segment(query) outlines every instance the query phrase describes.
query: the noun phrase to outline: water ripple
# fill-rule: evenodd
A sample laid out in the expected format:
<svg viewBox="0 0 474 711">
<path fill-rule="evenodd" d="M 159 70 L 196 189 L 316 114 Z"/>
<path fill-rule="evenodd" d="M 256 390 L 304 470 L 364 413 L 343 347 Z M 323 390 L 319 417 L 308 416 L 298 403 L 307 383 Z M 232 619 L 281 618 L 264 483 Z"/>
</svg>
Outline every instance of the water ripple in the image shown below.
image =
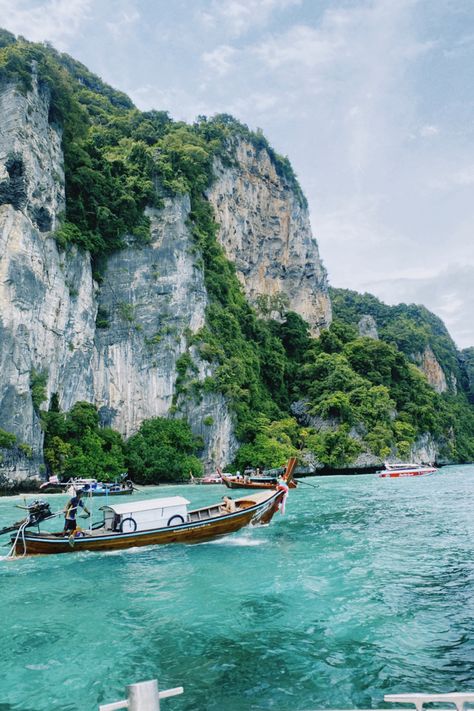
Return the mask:
<svg viewBox="0 0 474 711">
<path fill-rule="evenodd" d="M 121 552 L 42 557 L 0 562 L 0 597 L 2 602 L 4 643 L 1 648 L 0 711 L 84 711 L 123 697 L 125 684 L 158 676 L 161 687 L 184 685 L 186 694 L 171 701 L 174 711 L 307 710 L 317 708 L 379 708 L 384 694 L 406 691 L 460 691 L 474 688 L 474 467 L 450 468 L 431 478 L 382 482 L 373 476 L 320 478 L 317 489 L 302 486 L 290 494 L 286 516 L 277 516 L 270 526 L 245 530 L 220 541 L 200 545 L 139 548 Z M 15 497 L 0 500 L 0 526 L 15 518 Z M 184 493 L 197 505 L 222 496 L 197 487 Z M 183 487 L 167 487 L 166 495 L 183 494 Z M 163 487 L 146 492 L 150 496 L 163 495 Z"/>
</svg>

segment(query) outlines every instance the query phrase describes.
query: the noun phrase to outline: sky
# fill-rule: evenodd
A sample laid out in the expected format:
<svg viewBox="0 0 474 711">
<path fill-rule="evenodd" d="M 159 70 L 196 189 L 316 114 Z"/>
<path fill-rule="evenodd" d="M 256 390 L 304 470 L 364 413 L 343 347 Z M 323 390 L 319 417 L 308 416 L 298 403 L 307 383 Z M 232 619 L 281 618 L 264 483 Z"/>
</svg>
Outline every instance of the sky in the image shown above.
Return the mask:
<svg viewBox="0 0 474 711">
<path fill-rule="evenodd" d="M 443 319 L 459 348 L 474 345 L 474 0 L 173 0 L 0 0 L 0 26 L 34 41 L 48 40 L 58 49 L 74 56 L 112 85 L 126 92 L 140 109 L 168 110 L 173 118 L 191 121 L 199 114 L 231 113 L 253 129 L 261 128 L 276 150 L 290 159 L 309 202 L 312 227 L 332 286 L 368 291 L 388 303 L 422 303 Z"/>
</svg>

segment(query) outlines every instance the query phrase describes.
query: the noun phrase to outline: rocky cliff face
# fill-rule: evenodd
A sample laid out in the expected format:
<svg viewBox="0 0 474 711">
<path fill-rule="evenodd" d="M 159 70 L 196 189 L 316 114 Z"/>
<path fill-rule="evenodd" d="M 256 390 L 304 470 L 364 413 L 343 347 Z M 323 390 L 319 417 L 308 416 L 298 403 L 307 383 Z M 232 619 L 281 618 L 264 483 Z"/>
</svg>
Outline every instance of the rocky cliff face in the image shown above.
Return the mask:
<svg viewBox="0 0 474 711">
<path fill-rule="evenodd" d="M 420 354 L 415 359 L 418 364 L 420 369 L 426 377 L 429 383 L 437 393 L 444 393 L 448 388 L 446 377 L 431 348 L 427 346 L 422 354 Z M 452 376 L 452 386 L 455 391 L 456 385 L 455 380 L 453 380 L 454 376 Z"/>
<path fill-rule="evenodd" d="M 254 304 L 264 303 L 266 312 L 273 317 L 278 317 L 280 310 L 289 309 L 299 314 L 310 324 L 311 332 L 316 335 L 331 322 L 331 305 L 327 290 L 327 277 L 319 255 L 317 243 L 312 236 L 308 212 L 284 178 L 279 176 L 266 150 L 257 151 L 253 145 L 245 141 L 236 141 L 233 146 L 235 161 L 229 166 L 217 160 L 214 168 L 216 179 L 208 194 L 220 226 L 219 239 L 229 259 L 233 261 L 248 299 Z"/>
<path fill-rule="evenodd" d="M 34 91 L 25 96 L 9 86 L 0 93 L 0 111 L 1 121 L 0 146 L 0 427 L 16 435 L 19 443 L 31 448 L 32 457 L 10 455 L 3 459 L 7 471 L 19 479 L 38 471 L 43 436 L 31 394 L 31 386 L 37 378 L 44 378 L 47 396 L 60 390 L 62 406 L 68 409 L 77 399 L 90 399 L 92 395 L 92 382 L 89 365 L 91 360 L 95 313 L 94 294 L 89 258 L 73 249 L 68 255 L 60 254 L 50 235 L 64 206 L 64 177 L 60 130 L 48 124 L 49 97 L 35 86 Z"/>
<path fill-rule="evenodd" d="M 146 246 L 129 246 L 109 258 L 98 296 L 99 314 L 93 360 L 94 403 L 98 406 L 103 424 L 113 427 L 127 437 L 137 431 L 142 421 L 151 417 L 166 416 L 172 408 L 187 416 L 194 432 L 202 436 L 205 443 L 204 459 L 208 469 L 233 458 L 235 446 L 231 417 L 224 399 L 208 393 L 197 400 L 190 396 L 176 398 L 177 360 L 187 349 L 187 338 L 204 326 L 207 297 L 203 275 L 187 224 L 190 208 L 189 197 L 166 199 L 164 209 L 147 211 L 151 221 L 151 243 Z M 196 353 L 190 351 L 201 381 L 213 372 L 200 361 Z M 205 418 L 207 426 L 201 424 Z"/>
<path fill-rule="evenodd" d="M 376 322 L 372 315 L 365 315 L 361 317 L 358 323 L 358 331 L 360 336 L 370 338 L 377 340 L 379 339 L 378 331 Z"/>
<path fill-rule="evenodd" d="M 97 404 L 103 425 L 110 425 L 129 437 L 145 418 L 173 413 L 185 415 L 205 443 L 204 460 L 208 468 L 231 460 L 237 447 L 232 419 L 225 398 L 215 393 L 196 396 L 176 390 L 178 357 L 188 349 L 187 339 L 204 325 L 207 296 L 201 267 L 187 223 L 190 207 L 188 197 L 167 199 L 162 210 L 150 209 L 151 243 L 138 247 L 133 242 L 107 260 L 100 285 L 93 281 L 89 255 L 73 248 L 60 252 L 52 235 L 65 208 L 64 173 L 60 128 L 49 123 L 49 95 L 34 82 L 33 90 L 25 96 L 10 85 L 0 89 L 0 427 L 17 436 L 17 443 L 25 446 L 4 451 L 0 471 L 16 480 L 39 473 L 43 438 L 38 407 L 46 407 L 53 393 L 57 394 L 61 409 L 68 410 L 79 399 Z M 326 277 L 309 225 L 307 213 L 284 180 L 278 176 L 266 150 L 258 154 L 250 144 L 235 143 L 237 161 L 231 169 L 216 163 L 216 180 L 209 195 L 221 226 L 220 238 L 230 258 L 236 260 L 238 272 L 249 298 L 256 302 L 258 295 L 277 297 L 275 303 L 296 311 L 309 321 L 315 333 L 330 322 L 331 310 L 326 285 Z M 191 349 L 198 381 L 212 375 L 212 368 Z M 34 401 L 32 391 L 38 379 L 44 384 L 44 402 Z"/>
<path fill-rule="evenodd" d="M 465 349 L 461 352 L 461 363 L 464 371 L 467 384 L 467 391 L 471 402 L 474 402 L 474 347 L 469 348 Z"/>
</svg>

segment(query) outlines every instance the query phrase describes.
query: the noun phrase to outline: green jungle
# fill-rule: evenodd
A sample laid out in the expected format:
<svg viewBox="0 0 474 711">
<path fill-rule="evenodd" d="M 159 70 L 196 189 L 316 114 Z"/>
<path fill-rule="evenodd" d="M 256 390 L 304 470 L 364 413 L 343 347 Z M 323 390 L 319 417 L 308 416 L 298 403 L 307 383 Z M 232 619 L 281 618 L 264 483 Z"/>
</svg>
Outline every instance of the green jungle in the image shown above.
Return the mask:
<svg viewBox="0 0 474 711">
<path fill-rule="evenodd" d="M 48 45 L 30 43 L 3 30 L 0 34 L 0 83 L 15 83 L 20 91 L 27 92 L 34 81 L 32 66 L 51 97 L 50 120 L 63 128 L 67 209 L 55 238 L 61 251 L 70 249 L 73 244 L 90 253 L 98 285 L 108 255 L 124 246 L 124 237 L 132 235 L 137 245 L 146 245 L 150 238 L 149 222 L 144 213 L 145 206 L 161 207 L 163 197 L 189 193 L 192 207 L 190 222 L 196 248 L 201 255 L 209 301 L 204 329 L 188 336 L 188 350 L 179 357 L 176 402 L 169 417 L 144 421 L 139 431 L 125 442 L 117 431 L 101 427 L 95 406 L 80 401 L 68 412 L 60 412 L 56 396 L 46 403 L 44 373 L 30 373 L 32 399 L 45 433 L 44 454 L 49 473 L 113 480 L 126 470 L 136 482 L 151 483 L 178 480 L 202 473 L 200 438 L 193 435 L 179 408 L 180 398 L 200 398 L 204 390 L 222 393 L 231 406 L 240 447 L 234 462 L 223 462 L 230 470 L 253 466 L 279 467 L 289 456 L 312 457 L 330 470 L 346 467 L 365 451 L 383 459 L 390 455 L 407 458 L 415 441 L 428 434 L 436 442 L 443 462 L 473 462 L 474 456 L 474 349 L 458 352 L 442 321 L 422 306 L 413 305 L 387 306 L 373 296 L 336 288 L 330 290 L 334 320 L 318 339 L 310 337 L 308 326 L 300 316 L 286 309 L 284 300 L 261 299 L 255 308 L 247 302 L 232 263 L 226 257 L 216 238 L 218 227 L 204 192 L 213 180 L 212 167 L 216 155 L 231 166 L 237 139 L 244 137 L 259 151 L 267 151 L 276 169 L 304 207 L 306 201 L 288 159 L 277 154 L 260 131 L 254 132 L 228 115 L 200 116 L 192 125 L 172 120 L 165 111 L 138 112 L 128 97 L 105 84 L 78 62 Z M 419 368 L 420 356 L 429 346 L 445 374 L 448 389 L 441 395 L 434 391 Z M 190 351 L 192 347 L 214 367 L 213 376 L 199 382 Z M 380 338 L 359 337 L 358 322 L 366 315 L 374 317 Z M 0 430 L 0 447 L 22 446 L 11 433 Z M 108 328 L 107 313 L 98 312 L 97 328 Z M 277 322 L 266 317 L 276 310 L 282 315 Z"/>
</svg>

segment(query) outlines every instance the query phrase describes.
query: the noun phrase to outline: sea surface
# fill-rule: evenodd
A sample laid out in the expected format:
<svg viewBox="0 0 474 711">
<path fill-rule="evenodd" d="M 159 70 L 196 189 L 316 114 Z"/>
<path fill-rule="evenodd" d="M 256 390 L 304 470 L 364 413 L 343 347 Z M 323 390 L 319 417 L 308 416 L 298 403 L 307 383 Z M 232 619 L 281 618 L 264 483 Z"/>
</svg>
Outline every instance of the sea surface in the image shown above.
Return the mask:
<svg viewBox="0 0 474 711">
<path fill-rule="evenodd" d="M 95 711 L 99 704 L 124 699 L 126 684 L 158 677 L 160 689 L 184 685 L 184 695 L 162 701 L 162 711 L 244 711 L 254 709 L 297 711 L 380 707 L 386 693 L 474 691 L 474 466 L 446 467 L 433 476 L 382 481 L 373 475 L 305 479 L 298 489 L 290 492 L 285 516 L 277 515 L 269 526 L 247 529 L 215 542 L 191 546 L 175 545 L 138 548 L 116 553 L 80 553 L 0 560 L 0 711 Z M 220 486 L 161 486 L 136 496 L 154 497 L 181 494 L 197 505 L 219 500 L 226 490 Z M 16 506 L 24 497 L 0 498 L 0 526 L 22 517 Z M 48 495 L 52 510 L 60 510 L 67 498 L 61 495 Z M 94 519 L 104 499 L 93 499 Z"/>
</svg>

